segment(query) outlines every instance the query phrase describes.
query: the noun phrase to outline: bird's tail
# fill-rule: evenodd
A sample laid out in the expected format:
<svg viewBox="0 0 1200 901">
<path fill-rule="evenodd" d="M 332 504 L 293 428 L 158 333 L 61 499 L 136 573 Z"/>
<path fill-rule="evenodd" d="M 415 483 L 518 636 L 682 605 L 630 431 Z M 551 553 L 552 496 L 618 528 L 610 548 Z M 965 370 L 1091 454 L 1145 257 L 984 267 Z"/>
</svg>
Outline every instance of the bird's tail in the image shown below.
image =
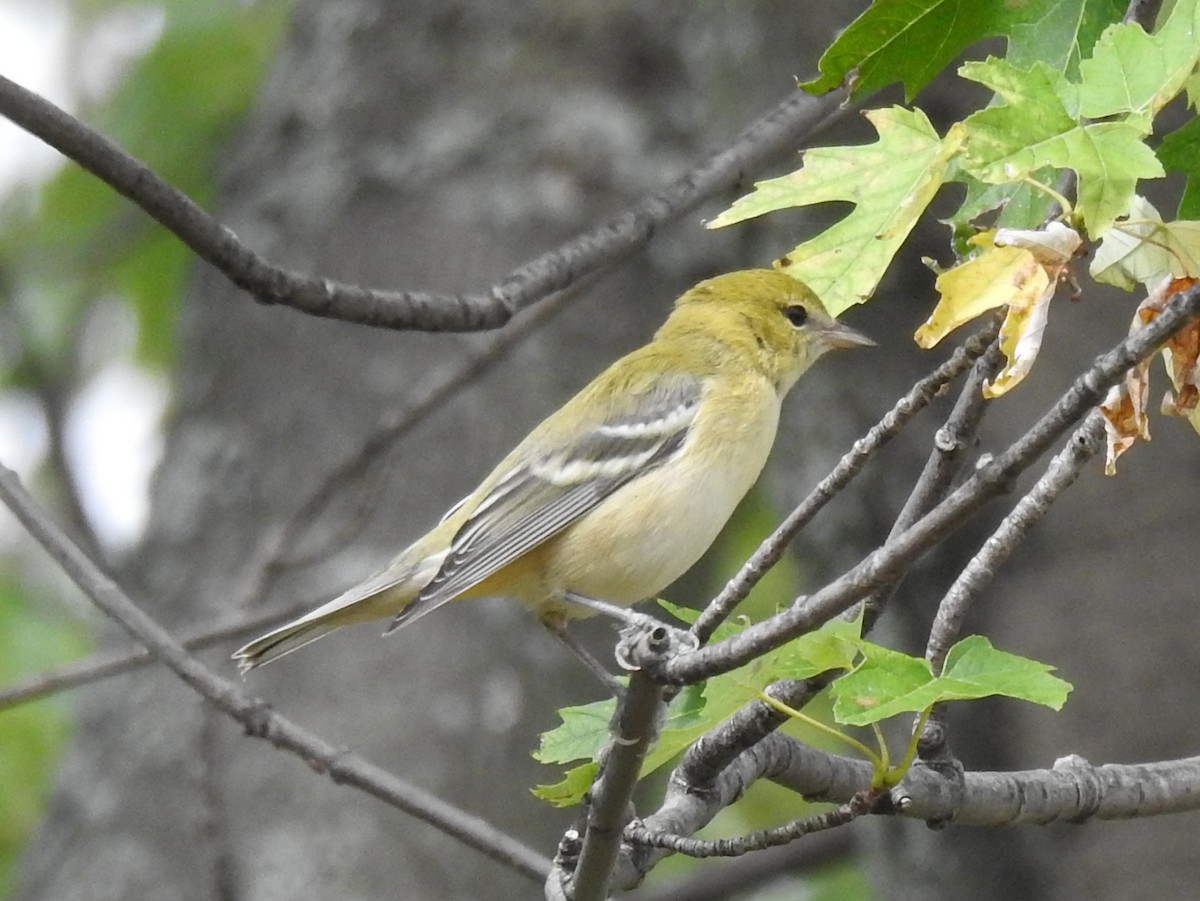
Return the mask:
<svg viewBox="0 0 1200 901">
<path fill-rule="evenodd" d="M 300 618 L 284 625 L 248 643 L 233 654 L 240 672 L 244 674 L 254 668 L 273 661 L 314 641 L 342 625 L 329 619 L 321 620 L 311 620 Z"/>
<path fill-rule="evenodd" d="M 340 626 L 399 614 L 411 605 L 418 595 L 421 585 L 432 576 L 426 571 L 435 567 L 437 559 L 429 559 L 415 566 L 401 566 L 396 563 L 323 605 L 263 635 L 239 649 L 232 655 L 243 674 L 254 668 L 273 661 L 314 641 Z"/>
</svg>

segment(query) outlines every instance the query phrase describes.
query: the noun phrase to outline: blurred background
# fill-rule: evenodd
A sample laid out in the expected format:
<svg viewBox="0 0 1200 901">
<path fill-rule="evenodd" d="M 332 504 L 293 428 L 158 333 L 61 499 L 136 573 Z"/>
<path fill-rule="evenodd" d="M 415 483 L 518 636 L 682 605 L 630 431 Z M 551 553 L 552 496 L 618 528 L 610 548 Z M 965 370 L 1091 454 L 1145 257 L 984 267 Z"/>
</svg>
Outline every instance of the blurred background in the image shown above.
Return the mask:
<svg viewBox="0 0 1200 901">
<path fill-rule="evenodd" d="M 708 274 L 767 263 L 845 209 L 799 211 L 712 233 L 701 226 L 739 192 L 715 199 L 523 326 L 525 337 L 428 410 L 420 404 L 493 347 L 497 337 L 386 333 L 255 305 L 101 183 L 0 120 L 0 462 L 18 471 L 77 537 L 158 620 L 184 633 L 327 599 L 423 531 L 531 427 L 612 359 L 646 339 L 680 291 Z M 0 4 L 0 71 L 71 110 L 208 207 L 272 262 L 370 286 L 473 290 L 675 178 L 813 75 L 819 53 L 866 4 L 514 3 L 353 0 L 235 3 L 3 0 Z M 537 898 L 541 890 L 410 818 L 319 778 L 206 709 L 163 668 L 147 667 L 32 703 L 0 707 L 0 899 Z M 1194 754 L 1193 547 L 1200 488 L 1196 435 L 1182 422 L 1155 421 L 1155 440 L 1123 457 L 1117 480 L 1092 467 L 1015 557 L 969 625 L 1003 648 L 1055 664 L 1077 689 L 1060 715 L 1003 702 L 966 705 L 953 720 L 952 744 L 969 768 L 1036 768 L 1074 752 L 1101 764 Z M 549 853 L 571 818 L 528 794 L 557 775 L 528 756 L 560 707 L 599 696 L 588 675 L 518 606 L 498 599 L 451 607 L 383 641 L 374 626 L 347 629 L 251 677 L 248 688 L 300 722 Z M 933 832 L 914 822 L 859 823 L 834 840 L 801 844 L 763 865 L 669 862 L 654 873 L 643 897 L 666 898 L 1191 898 L 1199 875 L 1192 815 L 1131 823 Z M 932 277 L 919 257 L 949 261 L 946 229 L 928 216 L 872 304 L 846 315 L 882 348 L 827 360 L 791 397 L 771 469 L 712 554 L 666 596 L 701 604 L 754 544 L 904 390 L 950 351 L 918 352 L 910 336 L 932 307 Z M 0 513 L 0 690 L 63 662 L 129 646 Z M 761 611 L 811 588 L 883 540 L 922 462 L 945 403 L 913 426 L 824 514 L 750 603 Z M 1124 336 L 1135 300 L 1086 286 L 1081 302 L 1056 306 L 1040 363 L 1026 386 L 993 404 L 979 449 L 995 451 L 1021 432 L 1089 360 Z M 997 508 L 913 573 L 881 626 L 888 642 L 918 653 L 940 593 L 1004 510 Z M 708 831 L 723 836 L 799 815 L 798 798 L 764 785 Z M 941 128 L 985 100 L 977 87 L 947 75 L 917 99 Z M 822 144 L 871 141 L 872 130 L 851 111 L 817 138 Z M 588 622 L 582 633 L 599 654 L 612 639 L 611 624 Z M 234 637 L 203 652 L 210 665 L 229 673 Z M 750 179 L 795 168 L 791 153 Z"/>
</svg>

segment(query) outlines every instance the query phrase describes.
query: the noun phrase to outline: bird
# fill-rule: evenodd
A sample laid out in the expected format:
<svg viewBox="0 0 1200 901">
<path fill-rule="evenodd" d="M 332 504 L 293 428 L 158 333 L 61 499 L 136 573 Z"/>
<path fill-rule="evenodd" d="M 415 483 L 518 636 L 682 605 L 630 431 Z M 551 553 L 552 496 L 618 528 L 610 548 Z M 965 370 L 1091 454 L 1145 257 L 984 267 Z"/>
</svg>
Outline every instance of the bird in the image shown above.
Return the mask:
<svg viewBox="0 0 1200 901">
<path fill-rule="evenodd" d="M 750 269 L 709 277 L 681 295 L 651 341 L 616 361 L 536 428 L 432 528 L 377 572 L 326 603 L 246 644 L 232 655 L 243 673 L 289 654 L 343 625 L 391 617 L 389 633 L 454 600 L 505 595 L 525 603 L 554 633 L 564 636 L 567 621 L 602 610 L 622 610 L 657 595 L 701 558 L 762 471 L 775 439 L 783 398 L 806 370 L 829 350 L 876 343 L 833 318 L 808 286 L 779 269 Z"/>
</svg>

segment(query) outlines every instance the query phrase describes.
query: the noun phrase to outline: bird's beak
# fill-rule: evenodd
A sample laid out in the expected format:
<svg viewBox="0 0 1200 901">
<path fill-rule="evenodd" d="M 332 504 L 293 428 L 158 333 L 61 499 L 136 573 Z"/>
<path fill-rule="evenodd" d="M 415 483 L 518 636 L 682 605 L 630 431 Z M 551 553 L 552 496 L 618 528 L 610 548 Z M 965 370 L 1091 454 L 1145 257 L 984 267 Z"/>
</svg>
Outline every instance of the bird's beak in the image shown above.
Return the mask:
<svg viewBox="0 0 1200 901">
<path fill-rule="evenodd" d="M 830 347 L 839 348 L 861 346 L 876 346 L 876 342 L 860 332 L 842 323 L 834 321 L 831 325 L 820 332 L 821 340 Z"/>
</svg>

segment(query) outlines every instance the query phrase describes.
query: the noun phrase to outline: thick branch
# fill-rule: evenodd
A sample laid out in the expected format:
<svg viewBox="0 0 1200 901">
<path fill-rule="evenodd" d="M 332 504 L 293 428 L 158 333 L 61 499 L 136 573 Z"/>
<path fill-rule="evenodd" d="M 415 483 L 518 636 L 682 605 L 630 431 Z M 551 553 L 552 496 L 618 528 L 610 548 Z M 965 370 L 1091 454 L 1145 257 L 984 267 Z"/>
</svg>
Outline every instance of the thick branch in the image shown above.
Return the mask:
<svg viewBox="0 0 1200 901">
<path fill-rule="evenodd" d="M 502 327 L 518 311 L 586 274 L 624 257 L 644 244 L 658 228 L 691 210 L 715 193 L 738 184 L 745 174 L 773 156 L 797 145 L 839 108 L 840 94 L 815 98 L 796 91 L 734 139 L 657 194 L 644 198 L 629 210 L 517 268 L 491 287 L 475 293 L 455 295 L 418 291 L 375 290 L 284 270 L 271 264 L 241 242 L 234 233 L 141 162 L 48 101 L 0 75 L 0 113 L 90 171 L 156 219 L 199 256 L 262 303 L 284 305 L 312 315 L 386 328 L 434 331 L 473 331 Z"/>
<path fill-rule="evenodd" d="M 670 630 L 656 624 L 636 623 L 623 634 L 618 649 L 618 657 L 637 667 L 620 699 L 613 719 L 611 741 L 602 753 L 600 772 L 588 795 L 582 846 L 574 873 L 560 880 L 567 885 L 567 895 L 575 901 L 602 901 L 606 898 L 620 850 L 623 832 L 632 815 L 631 801 L 645 755 L 656 739 L 663 709 L 663 689 L 640 668 L 674 651 L 676 642 Z"/>
<path fill-rule="evenodd" d="M 1200 810 L 1200 757 L 1151 763 L 1092 765 L 1075 755 L 1058 760 L 1052 769 L 1008 772 L 970 772 L 915 764 L 883 803 L 871 809 L 876 814 L 892 814 L 939 824 L 1000 826 L 1152 816 Z M 758 778 L 769 778 L 809 799 L 845 804 L 870 786 L 871 767 L 865 762 L 818 750 L 777 732 L 743 753 L 706 788 L 686 792 L 672 785 L 660 809 L 644 820 L 645 833 L 689 836 L 707 824 L 723 809 L 736 801 Z M 648 854 L 644 850 L 631 852 L 621 862 L 617 887 L 634 887 L 664 851 Z"/>
<path fill-rule="evenodd" d="M 349 784 L 429 824 L 500 863 L 540 883 L 551 866 L 548 860 L 479 818 L 466 813 L 383 770 L 355 754 L 344 751 L 270 709 L 265 703 L 246 694 L 240 687 L 209 670 L 134 602 L 73 543 L 24 489 L 14 473 L 0 465 L 0 497 L 26 529 L 91 600 L 212 705 L 243 725 L 247 733 L 295 754 L 312 770 L 325 773 L 338 784 Z"/>
</svg>

